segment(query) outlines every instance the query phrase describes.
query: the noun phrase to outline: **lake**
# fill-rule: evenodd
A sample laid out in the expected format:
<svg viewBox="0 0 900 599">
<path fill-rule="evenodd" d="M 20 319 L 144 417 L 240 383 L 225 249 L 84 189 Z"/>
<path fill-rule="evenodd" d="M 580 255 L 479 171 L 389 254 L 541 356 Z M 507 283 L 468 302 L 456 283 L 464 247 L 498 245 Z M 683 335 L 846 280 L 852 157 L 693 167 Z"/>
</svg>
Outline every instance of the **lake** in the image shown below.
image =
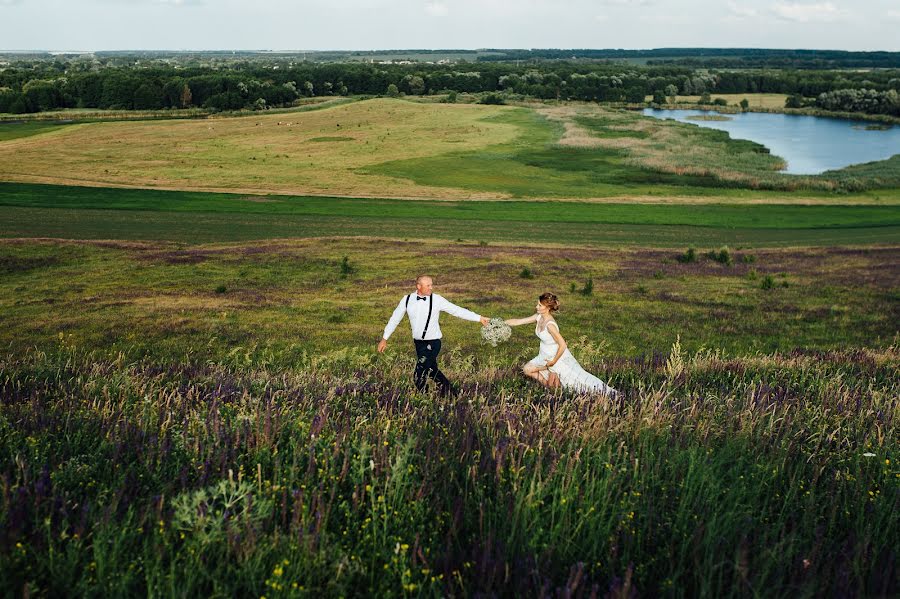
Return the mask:
<svg viewBox="0 0 900 599">
<path fill-rule="evenodd" d="M 886 130 L 869 130 L 865 128 L 880 124 L 872 122 L 821 117 L 752 112 L 729 114 L 698 110 L 675 110 L 643 109 L 643 115 L 659 118 L 672 118 L 679 121 L 726 131 L 734 138 L 750 140 L 764 145 L 775 155 L 783 158 L 788 162 L 784 172 L 791 174 L 818 174 L 825 171 L 843 168 L 850 165 L 883 160 L 900 153 L 900 126 L 894 126 Z M 692 120 L 688 117 L 721 116 L 730 119 L 721 121 Z"/>
</svg>

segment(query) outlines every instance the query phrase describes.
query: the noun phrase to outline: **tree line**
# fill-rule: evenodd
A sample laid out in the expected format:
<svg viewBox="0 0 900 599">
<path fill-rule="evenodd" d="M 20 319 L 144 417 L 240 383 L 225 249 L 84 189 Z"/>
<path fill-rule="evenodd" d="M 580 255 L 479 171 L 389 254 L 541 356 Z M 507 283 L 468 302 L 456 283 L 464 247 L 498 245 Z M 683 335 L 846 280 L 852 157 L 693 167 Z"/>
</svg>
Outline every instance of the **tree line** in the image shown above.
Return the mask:
<svg viewBox="0 0 900 599">
<path fill-rule="evenodd" d="M 164 61 L 128 61 L 121 57 L 106 65 L 58 58 L 14 63 L 0 72 L 0 112 L 17 114 L 65 108 L 88 108 L 130 110 L 154 110 L 199 107 L 213 111 L 288 106 L 300 98 L 316 96 L 405 94 L 416 95 L 459 93 L 516 95 L 544 99 L 642 103 L 647 96 L 759 93 L 780 93 L 809 99 L 837 91 L 866 90 L 881 94 L 900 90 L 900 70 L 857 71 L 759 70 L 707 70 L 668 65 L 638 67 L 613 63 L 560 61 L 523 65 L 508 62 L 433 64 L 314 63 L 273 60 L 265 62 L 237 60 L 212 67 L 169 64 Z M 896 114 L 887 97 L 876 105 L 880 114 Z M 870 102 L 846 102 L 867 112 L 875 105 Z"/>
</svg>

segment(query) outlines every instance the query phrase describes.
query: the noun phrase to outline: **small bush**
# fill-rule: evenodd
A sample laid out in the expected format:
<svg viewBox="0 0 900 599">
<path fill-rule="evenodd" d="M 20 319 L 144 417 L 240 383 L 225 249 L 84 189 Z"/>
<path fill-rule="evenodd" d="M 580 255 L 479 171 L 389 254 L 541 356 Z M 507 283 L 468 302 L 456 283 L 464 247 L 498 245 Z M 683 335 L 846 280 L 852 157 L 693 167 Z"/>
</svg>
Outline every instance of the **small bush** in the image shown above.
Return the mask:
<svg viewBox="0 0 900 599">
<path fill-rule="evenodd" d="M 570 291 L 571 293 L 575 293 L 577 288 L 576 282 L 575 284 L 574 282 L 570 284 L 569 292 Z"/>
<path fill-rule="evenodd" d="M 636 292 L 643 295 L 648 293 L 648 289 L 645 285 L 640 285 L 636 288 Z"/>
<path fill-rule="evenodd" d="M 524 279 L 532 279 L 534 278 L 534 274 L 532 272 L 528 267 L 524 267 L 520 273 L 519 274 L 520 277 Z"/>
<path fill-rule="evenodd" d="M 223 284 L 219 284 L 215 289 L 215 293 L 219 294 L 223 294 L 227 291 L 227 287 Z"/>
<path fill-rule="evenodd" d="M 663 278 L 664 275 L 663 275 L 662 271 L 655 271 L 653 274 L 653 278 L 658 280 Z"/>
<path fill-rule="evenodd" d="M 746 254 L 742 256 L 741 261 L 746 264 L 751 264 L 756 262 L 756 256 L 753 254 Z"/>
<path fill-rule="evenodd" d="M 755 269 L 751 269 L 746 275 L 749 280 L 755 280 L 758 278 L 758 274 L 756 270 Z"/>
<path fill-rule="evenodd" d="M 354 272 L 355 272 L 355 268 L 350 264 L 347 256 L 343 256 L 340 266 L 340 273 L 342 277 L 346 277 Z"/>
<path fill-rule="evenodd" d="M 500 94 L 494 93 L 490 93 L 485 95 L 479 100 L 478 104 L 491 105 L 505 105 L 506 103 L 504 97 Z"/>
<path fill-rule="evenodd" d="M 585 296 L 589 296 L 592 294 L 594 286 L 592 278 L 588 278 L 584 286 L 580 291 L 581 294 Z"/>
<path fill-rule="evenodd" d="M 723 246 L 717 251 L 712 251 L 707 253 L 706 256 L 711 259 L 724 265 L 728 266 L 732 265 L 732 258 L 729 250 L 727 246 Z"/>
<path fill-rule="evenodd" d="M 681 263 L 689 263 L 696 262 L 697 259 L 696 254 L 696 250 L 693 248 L 688 248 L 688 250 L 683 254 L 676 257 L 676 260 Z"/>
<path fill-rule="evenodd" d="M 763 279 L 760 287 L 764 290 L 768 290 L 773 289 L 775 285 L 773 277 L 770 275 L 766 275 Z"/>
</svg>

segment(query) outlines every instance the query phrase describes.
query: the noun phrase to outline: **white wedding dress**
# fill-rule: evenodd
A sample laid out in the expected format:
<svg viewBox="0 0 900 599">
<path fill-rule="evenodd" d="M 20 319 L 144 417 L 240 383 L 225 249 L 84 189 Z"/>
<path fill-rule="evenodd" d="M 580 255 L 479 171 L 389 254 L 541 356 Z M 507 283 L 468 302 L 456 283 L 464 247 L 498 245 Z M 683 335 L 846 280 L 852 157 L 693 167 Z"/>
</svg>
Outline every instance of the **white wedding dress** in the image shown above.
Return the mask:
<svg viewBox="0 0 900 599">
<path fill-rule="evenodd" d="M 557 374 L 564 389 L 579 392 L 600 393 L 616 397 L 619 393 L 600 379 L 584 370 L 567 348 L 559 359 L 549 370 Z M 535 329 L 535 333 L 540 340 L 539 354 L 527 363 L 539 367 L 543 367 L 556 356 L 559 347 L 547 327 L 556 326 L 559 331 L 558 323 L 551 320 L 542 328 L 542 320 L 539 316 Z M 546 379 L 549 375 L 545 369 L 538 373 Z"/>
</svg>

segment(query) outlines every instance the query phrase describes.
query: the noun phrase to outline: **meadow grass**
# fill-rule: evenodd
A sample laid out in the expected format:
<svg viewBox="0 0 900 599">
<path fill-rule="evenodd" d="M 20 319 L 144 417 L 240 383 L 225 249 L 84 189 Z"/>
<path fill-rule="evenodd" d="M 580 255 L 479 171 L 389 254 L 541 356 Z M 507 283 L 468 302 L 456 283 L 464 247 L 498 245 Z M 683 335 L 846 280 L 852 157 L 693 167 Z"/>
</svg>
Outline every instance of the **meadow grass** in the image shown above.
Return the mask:
<svg viewBox="0 0 900 599">
<path fill-rule="evenodd" d="M 493 594 L 732 596 L 816 597 L 826 595 L 886 596 L 897 592 L 896 546 L 900 542 L 896 423 L 898 411 L 897 349 L 727 358 L 710 352 L 630 359 L 612 356 L 591 365 L 629 395 L 621 404 L 591 397 L 555 396 L 527 386 L 507 363 L 454 359 L 448 373 L 464 386 L 458 399 L 416 395 L 408 382 L 409 358 L 374 359 L 369 353 L 335 349 L 280 372 L 237 353 L 220 364 L 173 356 L 168 362 L 102 356 L 62 343 L 60 348 L 0 358 L 0 460 L 4 483 L 0 507 L 0 573 L 8 591 L 24 594 L 230 596 L 431 596 Z"/>
<path fill-rule="evenodd" d="M 622 250 L 349 239 L 311 239 L 230 244 L 0 240 L 0 577 L 12 595 L 427 596 L 494 594 L 753 596 L 887 595 L 898 592 L 896 562 L 900 492 L 896 430 L 900 394 L 897 295 L 898 247 L 730 250 L 731 265 L 708 258 L 702 245 L 688 263 L 675 250 Z M 420 271 L 434 273 L 437 292 L 484 315 L 514 317 L 530 314 L 537 294 L 552 289 L 562 298 L 561 329 L 578 361 L 627 395 L 623 401 L 545 392 L 522 379 L 518 367 L 537 351 L 533 331 L 516 329 L 511 341 L 492 349 L 479 343 L 477 324 L 445 317 L 443 368 L 461 389 L 456 400 L 417 394 L 410 383 L 413 355 L 404 321 L 382 356 L 373 350 L 389 313 Z"/>
<path fill-rule="evenodd" d="M 140 347 L 180 355 L 195 351 L 217 361 L 236 347 L 275 351 L 299 361 L 303 353 L 349 346 L 374 346 L 393 307 L 419 272 L 434 272 L 437 290 L 458 303 L 491 316 L 514 317 L 530 315 L 536 296 L 549 289 L 562 299 L 561 327 L 575 345 L 581 335 L 622 355 L 666 350 L 680 334 L 684 348 L 715 347 L 734 352 L 789 351 L 797 347 L 838 348 L 845 344 L 884 348 L 898 332 L 897 275 L 897 246 L 881 248 L 784 249 L 730 250 L 731 266 L 707 258 L 701 245 L 697 262 L 679 263 L 680 250 L 630 250 L 482 245 L 478 243 L 403 242 L 372 239 L 309 239 L 228 244 L 184 245 L 158 242 L 0 241 L 0 347 L 23 351 L 34 344 L 51 343 L 62 333 L 84 347 Z M 476 326 L 449 318 L 444 326 L 454 344 L 470 352 L 480 347 Z M 529 332 L 524 330 L 517 342 L 492 351 L 516 363 L 533 349 Z M 594 282 L 591 296 L 579 293 L 589 278 Z M 775 288 L 763 289 L 760 282 L 769 274 Z M 527 266 L 533 278 L 518 276 Z M 345 256 L 351 272 L 342 267 Z"/>
</svg>

